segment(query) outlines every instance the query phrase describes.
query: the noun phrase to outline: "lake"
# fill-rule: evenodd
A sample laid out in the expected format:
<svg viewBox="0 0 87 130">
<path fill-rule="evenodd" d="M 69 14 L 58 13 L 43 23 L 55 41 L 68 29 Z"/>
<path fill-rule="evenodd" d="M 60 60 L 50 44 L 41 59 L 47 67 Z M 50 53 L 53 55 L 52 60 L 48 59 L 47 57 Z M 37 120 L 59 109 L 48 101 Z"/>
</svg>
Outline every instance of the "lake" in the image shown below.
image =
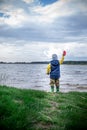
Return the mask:
<svg viewBox="0 0 87 130">
<path fill-rule="evenodd" d="M 50 91 L 50 87 L 49 83 L 50 79 L 49 80 L 49 75 L 46 75 L 46 70 L 47 64 L 0 64 L 0 85 L 8 85 L 8 86 L 20 88 L 24 89 L 32 89 L 48 91 L 48 92 Z M 61 71 L 60 86 L 60 90 L 61 92 L 78 91 L 83 92 L 87 92 L 87 65 L 67 65 L 63 64 L 62 66 L 61 64 Z"/>
</svg>

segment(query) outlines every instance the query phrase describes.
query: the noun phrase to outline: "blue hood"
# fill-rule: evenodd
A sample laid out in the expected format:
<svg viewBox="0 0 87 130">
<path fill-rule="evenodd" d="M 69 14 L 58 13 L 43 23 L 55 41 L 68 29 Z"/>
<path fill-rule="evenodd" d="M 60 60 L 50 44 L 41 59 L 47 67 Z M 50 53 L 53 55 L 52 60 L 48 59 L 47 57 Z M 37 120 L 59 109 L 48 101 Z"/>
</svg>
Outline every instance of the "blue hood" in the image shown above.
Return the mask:
<svg viewBox="0 0 87 130">
<path fill-rule="evenodd" d="M 52 60 L 58 60 L 57 54 L 53 54 L 52 56 Z"/>
</svg>

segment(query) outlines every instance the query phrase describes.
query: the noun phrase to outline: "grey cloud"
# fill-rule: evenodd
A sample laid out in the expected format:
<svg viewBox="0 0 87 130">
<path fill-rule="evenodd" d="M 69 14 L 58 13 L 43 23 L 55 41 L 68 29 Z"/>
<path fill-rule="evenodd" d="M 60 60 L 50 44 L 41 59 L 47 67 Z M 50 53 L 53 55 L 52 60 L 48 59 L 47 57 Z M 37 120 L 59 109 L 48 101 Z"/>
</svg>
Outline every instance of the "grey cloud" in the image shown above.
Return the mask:
<svg viewBox="0 0 87 130">
<path fill-rule="evenodd" d="M 79 0 L 75 1 L 77 0 L 72 0 L 72 2 L 78 3 L 87 4 L 87 0 Z"/>
<path fill-rule="evenodd" d="M 44 27 L 40 25 L 40 26 L 35 24 L 35 25 L 33 24 L 25 26 L 21 28 L 17 28 L 13 29 L 8 27 L 9 28 L 5 28 L 3 25 L 3 29 L 2 27 L 0 31 L 0 36 L 2 37 L 9 38 L 7 37 L 15 38 L 19 40 L 24 39 L 24 40 L 35 41 L 53 42 L 69 42 L 73 41 L 73 42 L 75 41 L 80 42 L 85 41 L 87 40 L 86 36 L 87 38 L 87 28 L 86 23 L 87 25 L 86 20 L 84 23 L 84 20 L 81 20 L 80 24 L 79 21 L 80 21 L 79 17 L 75 16 L 76 17 L 71 17 L 63 18 L 59 21 L 58 19 L 52 26 L 44 26 Z M 75 20 L 76 19 L 78 20 Z"/>
<path fill-rule="evenodd" d="M 5 3 L 6 0 L 0 0 L 0 4 Z"/>
<path fill-rule="evenodd" d="M 64 17 L 59 17 L 55 22 L 50 25 L 48 24 L 47 26 L 43 25 L 44 24 L 39 25 L 36 23 L 27 23 L 21 28 L 9 28 L 8 26 L 4 26 L 1 28 L 0 29 L 0 37 L 10 38 L 15 38 L 19 40 L 23 39 L 25 40 L 34 41 L 38 41 L 55 42 L 69 42 L 73 41 L 82 42 L 87 41 L 86 36 L 87 38 L 87 15 L 79 10 L 79 11 L 75 12 L 77 13 L 70 16 Z M 26 10 L 24 11 L 28 11 L 26 9 L 28 8 L 25 8 L 29 6 L 22 4 L 22 1 L 13 0 L 9 0 L 8 4 L 12 2 L 17 2 L 15 3 L 14 4 L 16 9 L 18 7 L 24 7 L 22 8 Z M 83 6 L 87 4 L 87 0 L 75 0 L 71 1 L 75 6 L 72 7 L 78 8 L 79 4 L 77 3 L 82 3 L 82 7 Z M 6 3 L 7 1 L 8 0 L 3 0 L 3 3 Z"/>
</svg>

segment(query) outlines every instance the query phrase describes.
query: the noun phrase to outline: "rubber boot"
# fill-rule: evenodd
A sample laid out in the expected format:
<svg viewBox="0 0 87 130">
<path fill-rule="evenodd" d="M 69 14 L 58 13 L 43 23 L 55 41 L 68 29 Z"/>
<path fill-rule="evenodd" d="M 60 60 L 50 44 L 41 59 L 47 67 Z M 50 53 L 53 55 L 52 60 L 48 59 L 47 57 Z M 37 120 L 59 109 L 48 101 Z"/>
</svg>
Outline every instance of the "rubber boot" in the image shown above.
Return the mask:
<svg viewBox="0 0 87 130">
<path fill-rule="evenodd" d="M 54 86 L 51 86 L 51 92 L 54 92 Z"/>
<path fill-rule="evenodd" d="M 56 86 L 56 92 L 59 92 L 59 86 Z"/>
</svg>

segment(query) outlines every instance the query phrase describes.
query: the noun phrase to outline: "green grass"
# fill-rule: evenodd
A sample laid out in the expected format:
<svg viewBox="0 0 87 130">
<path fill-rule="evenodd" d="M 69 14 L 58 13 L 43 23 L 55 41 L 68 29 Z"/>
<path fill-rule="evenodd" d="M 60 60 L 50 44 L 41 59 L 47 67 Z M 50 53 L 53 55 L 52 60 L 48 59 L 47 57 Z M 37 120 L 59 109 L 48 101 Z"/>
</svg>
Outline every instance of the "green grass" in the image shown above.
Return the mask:
<svg viewBox="0 0 87 130">
<path fill-rule="evenodd" d="M 34 90 L 25 90 L 14 88 L 12 88 L 4 86 L 0 86 L 0 129 L 3 130 L 78 130 L 87 130 L 87 93 L 85 92 L 80 92 L 58 93 L 53 93 Z"/>
</svg>

